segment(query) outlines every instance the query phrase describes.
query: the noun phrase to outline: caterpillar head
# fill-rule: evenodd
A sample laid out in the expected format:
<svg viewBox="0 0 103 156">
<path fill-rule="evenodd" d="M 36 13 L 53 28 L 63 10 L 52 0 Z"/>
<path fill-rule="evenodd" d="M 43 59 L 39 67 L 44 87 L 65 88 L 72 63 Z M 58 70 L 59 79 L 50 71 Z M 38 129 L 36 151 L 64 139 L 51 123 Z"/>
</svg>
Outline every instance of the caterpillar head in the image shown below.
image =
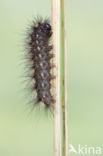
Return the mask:
<svg viewBox="0 0 103 156">
<path fill-rule="evenodd" d="M 52 31 L 51 26 L 48 22 L 42 22 L 44 23 L 39 23 L 39 28 L 38 26 L 39 31 L 41 31 L 45 36 L 50 37 L 52 35 Z"/>
</svg>

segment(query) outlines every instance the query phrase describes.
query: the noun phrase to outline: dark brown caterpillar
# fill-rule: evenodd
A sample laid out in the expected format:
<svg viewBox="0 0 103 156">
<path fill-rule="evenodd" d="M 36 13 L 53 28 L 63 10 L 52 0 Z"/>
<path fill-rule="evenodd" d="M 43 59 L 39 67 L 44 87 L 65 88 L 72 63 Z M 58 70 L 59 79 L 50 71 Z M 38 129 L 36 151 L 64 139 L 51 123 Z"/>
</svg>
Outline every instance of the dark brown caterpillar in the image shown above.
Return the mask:
<svg viewBox="0 0 103 156">
<path fill-rule="evenodd" d="M 53 53 L 52 55 L 51 51 L 53 47 L 54 46 L 50 45 L 50 41 L 52 34 L 52 29 L 50 24 L 48 20 L 42 20 L 40 19 L 35 22 L 33 22 L 33 26 L 31 28 L 31 32 L 28 33 L 27 49 L 28 49 L 27 57 L 28 57 L 30 62 L 31 62 L 29 66 L 31 67 L 29 68 L 35 72 L 32 73 L 31 80 L 35 81 L 35 84 L 33 84 L 33 90 L 35 89 L 37 93 L 37 102 L 43 102 L 46 107 L 50 107 L 54 102 L 55 104 L 55 99 L 53 98 L 52 91 L 51 92 L 52 87 L 51 80 L 55 78 L 55 76 L 53 76 L 51 70 L 54 66 L 52 63 Z"/>
</svg>

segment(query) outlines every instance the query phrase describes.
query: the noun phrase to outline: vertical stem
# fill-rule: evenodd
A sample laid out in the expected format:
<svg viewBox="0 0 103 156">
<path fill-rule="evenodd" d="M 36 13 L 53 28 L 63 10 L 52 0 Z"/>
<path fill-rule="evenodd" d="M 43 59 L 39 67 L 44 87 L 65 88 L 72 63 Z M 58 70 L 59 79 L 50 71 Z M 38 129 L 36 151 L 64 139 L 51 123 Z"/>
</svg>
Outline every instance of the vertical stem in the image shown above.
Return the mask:
<svg viewBox="0 0 103 156">
<path fill-rule="evenodd" d="M 62 156 L 65 156 L 65 82 L 64 67 L 64 1 L 62 0 L 60 0 L 61 4 L 60 10 L 61 8 L 60 15 L 60 97 L 61 113 L 61 124 L 62 128 L 61 126 L 62 136 Z"/>
<path fill-rule="evenodd" d="M 54 81 L 54 86 L 55 86 L 53 91 L 54 97 L 56 100 L 56 102 L 54 106 L 54 152 L 55 156 L 62 156 L 61 147 L 61 137 L 62 139 L 61 132 L 61 113 L 60 106 L 61 108 L 60 99 L 60 0 L 52 0 L 52 21 L 53 37 L 53 52 L 55 56 L 53 60 L 53 64 L 55 64 L 56 68 L 53 69 L 53 72 L 56 77 L 56 79 Z"/>
<path fill-rule="evenodd" d="M 69 156 L 68 147 L 69 149 L 68 140 L 68 73 L 67 75 L 68 71 L 67 73 L 68 63 L 68 58 L 67 43 L 67 28 L 66 30 L 67 26 L 67 22 L 65 21 L 67 21 L 66 16 L 67 18 L 66 13 L 66 0 L 64 0 L 64 58 L 65 62 L 64 65 L 64 69 L 65 75 L 64 73 L 65 79 L 65 156 Z"/>
<path fill-rule="evenodd" d="M 66 39 L 65 36 L 64 11 L 64 0 L 52 0 L 52 19 L 53 37 L 53 52 L 55 55 L 55 59 L 54 57 L 53 62 L 56 66 L 56 67 L 53 71 L 54 75 L 56 75 L 56 79 L 54 81 L 54 86 L 55 86 L 53 91 L 56 102 L 54 106 L 54 150 L 55 156 L 68 156 L 67 147 L 68 149 L 67 136 L 67 105 L 65 104 L 66 100 L 65 95 L 65 86 L 66 88 L 65 79 L 65 75 L 66 77 L 65 70 L 65 61 L 64 63 L 65 57 L 65 51 L 66 47 L 65 40 Z"/>
</svg>

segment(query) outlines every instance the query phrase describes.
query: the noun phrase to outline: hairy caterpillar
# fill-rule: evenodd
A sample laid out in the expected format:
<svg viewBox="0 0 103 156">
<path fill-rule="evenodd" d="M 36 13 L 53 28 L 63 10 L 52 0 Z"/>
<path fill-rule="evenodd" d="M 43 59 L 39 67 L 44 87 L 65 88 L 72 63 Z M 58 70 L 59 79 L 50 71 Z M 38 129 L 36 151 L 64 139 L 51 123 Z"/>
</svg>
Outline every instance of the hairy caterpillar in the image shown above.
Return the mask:
<svg viewBox="0 0 103 156">
<path fill-rule="evenodd" d="M 36 82 L 32 84 L 32 90 L 35 90 L 37 95 L 36 99 L 37 103 L 41 102 L 47 107 L 53 106 L 54 102 L 55 104 L 55 99 L 53 98 L 52 91 L 52 85 L 51 80 L 52 80 L 56 77 L 54 76 L 53 76 L 51 70 L 54 66 L 52 63 L 52 59 L 54 56 L 51 51 L 53 47 L 54 46 L 50 45 L 50 41 L 52 34 L 52 29 L 50 24 L 48 20 L 38 19 L 37 18 L 36 22 L 33 22 L 33 27 L 32 25 L 31 30 L 28 34 L 27 41 L 27 53 L 26 57 L 28 58 L 30 63 L 29 66 L 32 73 L 31 77 L 30 75 L 32 81 Z"/>
</svg>

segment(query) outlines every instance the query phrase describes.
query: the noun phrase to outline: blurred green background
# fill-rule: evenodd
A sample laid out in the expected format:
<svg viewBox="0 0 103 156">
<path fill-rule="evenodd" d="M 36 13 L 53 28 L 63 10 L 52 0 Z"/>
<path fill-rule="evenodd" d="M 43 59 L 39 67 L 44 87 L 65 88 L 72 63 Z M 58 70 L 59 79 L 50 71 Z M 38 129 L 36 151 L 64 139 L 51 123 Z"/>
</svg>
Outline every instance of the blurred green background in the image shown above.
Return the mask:
<svg viewBox="0 0 103 156">
<path fill-rule="evenodd" d="M 24 43 L 25 31 L 30 22 L 35 16 L 39 15 L 50 17 L 50 0 L 40 1 L 42 0 L 1 0 L 0 3 L 0 72 L 0 156 L 35 156 L 33 155 L 42 156 L 53 156 L 53 119 L 50 114 L 47 117 L 39 112 L 40 111 L 29 113 L 29 109 L 25 104 L 26 101 L 24 97 L 25 91 L 22 90 L 22 78 L 20 77 L 24 72 L 21 64 L 21 55 L 25 53 L 23 50 Z M 69 123 L 69 144 L 76 146 L 77 148 L 78 144 L 92 146 L 99 146 L 103 148 L 103 126 L 102 122 L 103 116 L 103 51 L 103 0 L 96 1 L 98 0 L 77 0 L 79 1 L 71 0 L 67 0 L 67 20 L 68 42 L 68 80 L 69 84 L 68 89 Z M 70 154 L 71 156 L 75 156 L 75 154 Z"/>
</svg>

